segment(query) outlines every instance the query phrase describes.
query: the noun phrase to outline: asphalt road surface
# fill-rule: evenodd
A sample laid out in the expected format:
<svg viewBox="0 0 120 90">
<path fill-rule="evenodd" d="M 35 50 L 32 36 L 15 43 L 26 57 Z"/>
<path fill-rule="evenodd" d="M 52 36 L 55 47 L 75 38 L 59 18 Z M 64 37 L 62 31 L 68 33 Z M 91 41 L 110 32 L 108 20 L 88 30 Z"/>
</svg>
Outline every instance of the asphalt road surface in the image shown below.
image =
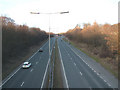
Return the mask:
<svg viewBox="0 0 120 90">
<path fill-rule="evenodd" d="M 63 38 L 58 38 L 58 47 L 61 55 L 61 59 L 63 63 L 63 65 L 65 72 L 66 78 L 67 88 L 90 88 L 92 90 L 92 88 L 112 88 L 112 86 L 102 77 L 101 77 L 99 73 L 97 73 L 92 67 L 91 68 L 89 64 L 85 62 L 85 59 L 87 59 L 91 60 L 90 57 L 86 56 L 86 58 L 84 58 L 84 59 L 79 56 L 73 48 L 75 47 L 71 47 L 71 45 L 63 40 L 61 39 Z M 115 88 L 117 88 L 116 86 Z"/>
<path fill-rule="evenodd" d="M 3 84 L 2 88 L 42 88 L 42 87 L 44 83 L 44 77 L 46 69 L 46 67 L 48 63 L 49 57 L 49 52 L 48 54 L 49 46 L 48 48 L 49 43 L 48 41 L 42 46 L 43 52 L 37 52 L 28 60 L 26 60 L 32 63 L 32 66 L 28 69 L 22 69 L 20 65 L 20 68 L 11 74 L 10 78 L 7 78 L 6 81 L 3 82 Z M 52 49 L 52 48 L 55 43 L 55 38 L 51 38 L 51 51 Z"/>
<path fill-rule="evenodd" d="M 93 62 L 90 57 L 87 56 L 77 51 L 76 48 L 73 47 L 63 40 L 62 41 L 62 37 L 58 37 L 57 42 L 58 42 L 58 46 L 60 57 L 61 63 L 62 61 L 62 66 L 65 79 L 66 87 L 67 88 L 88 88 L 91 90 L 93 89 L 91 88 L 111 88 L 114 90 L 113 88 L 114 85 L 116 89 L 117 87 L 116 82 L 111 80 L 113 80 L 114 79 L 109 80 L 112 82 L 111 83 L 109 82 L 98 73 L 97 68 L 102 67 L 100 66 L 96 66 L 96 69 L 92 68 L 90 64 L 88 63 L 89 62 Z M 49 60 L 49 51 L 48 53 L 49 48 L 48 47 L 49 43 L 48 41 L 41 47 L 43 48 L 43 52 L 37 52 L 27 60 L 25 61 L 28 61 L 32 63 L 32 66 L 28 69 L 22 69 L 21 66 L 17 68 L 14 72 L 10 74 L 10 76 L 3 81 L 3 83 L 2 87 L 5 88 L 43 88 L 45 78 L 46 68 L 48 64 Z M 56 37 L 52 38 L 51 39 L 51 52 L 53 47 L 55 43 Z M 110 84 L 112 83 L 115 82 L 112 87 L 112 85 Z M 80 56 L 80 55 L 84 56 L 84 58 Z M 87 63 L 87 61 L 85 60 L 89 60 L 88 61 Z M 101 70 L 102 72 L 102 69 L 98 69 Z M 95 65 L 97 65 L 96 63 Z M 109 78 L 109 75 L 108 76 Z"/>
</svg>

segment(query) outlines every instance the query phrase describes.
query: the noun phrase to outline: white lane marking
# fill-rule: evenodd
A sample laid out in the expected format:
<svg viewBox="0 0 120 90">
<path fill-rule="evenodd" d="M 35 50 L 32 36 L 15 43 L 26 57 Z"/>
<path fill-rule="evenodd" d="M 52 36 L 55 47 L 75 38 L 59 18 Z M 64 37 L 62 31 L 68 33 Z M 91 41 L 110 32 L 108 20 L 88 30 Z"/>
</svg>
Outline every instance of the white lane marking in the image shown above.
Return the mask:
<svg viewBox="0 0 120 90">
<path fill-rule="evenodd" d="M 87 65 L 90 67 L 88 63 Z"/>
<path fill-rule="evenodd" d="M 22 82 L 21 87 L 24 85 L 24 82 Z"/>
<path fill-rule="evenodd" d="M 104 82 L 107 82 L 105 79 Z"/>
<path fill-rule="evenodd" d="M 33 70 L 32 68 L 30 72 L 34 71 Z"/>
<path fill-rule="evenodd" d="M 68 54 L 69 56 L 69 53 Z"/>
<path fill-rule="evenodd" d="M 0 87 L 2 87 L 2 85 L 3 85 L 10 79 L 19 71 L 21 67 L 14 73 L 4 82 L 2 84 Z"/>
<path fill-rule="evenodd" d="M 104 79 L 102 78 L 104 77 L 100 76 L 101 79 Z"/>
<path fill-rule="evenodd" d="M 94 71 L 94 70 L 91 66 L 90 68 Z"/>
<path fill-rule="evenodd" d="M 82 56 L 80 56 L 69 46 L 65 43 L 77 56 L 82 59 L 82 61 L 86 63 L 88 65 L 81 57 Z M 107 83 L 107 81 L 103 79 L 103 76 L 102 78 L 99 74 L 99 76 L 103 81 Z M 96 71 L 94 69 L 89 66 L 95 73 Z"/>
<path fill-rule="evenodd" d="M 67 79 L 64 67 L 61 54 L 59 46 L 58 46 L 60 57 L 63 69 L 65 80 L 66 82 L 66 86 L 68 87 L 65 88 L 69 88 Z"/>
<path fill-rule="evenodd" d="M 38 64 L 38 62 L 35 63 Z"/>
<path fill-rule="evenodd" d="M 76 66 L 75 62 L 74 65 Z"/>
<path fill-rule="evenodd" d="M 82 73 L 80 72 L 81 77 L 82 75 Z"/>
<path fill-rule="evenodd" d="M 101 74 L 97 73 L 98 76 Z"/>
<path fill-rule="evenodd" d="M 49 57 L 48 62 L 46 68 L 44 75 L 42 82 L 41 88 L 43 88 L 43 86 L 45 79 L 48 68 L 48 66 L 50 62 L 50 58 Z M 51 49 L 50 56 L 51 56 L 52 51 Z"/>
<path fill-rule="evenodd" d="M 96 73 L 95 69 L 94 72 Z"/>
<path fill-rule="evenodd" d="M 1 86 L 0 84 L 0 88 L 1 87 L 10 79 L 19 71 L 22 65 L 22 63 L 17 70 L 11 75 L 9 75 L 11 76 L 7 78 L 2 84 Z M 26 60 L 27 61 L 29 61 L 39 50 L 35 53 L 31 56 L 31 57 Z M 43 48 L 47 43 L 47 42 L 41 47 Z"/>
<path fill-rule="evenodd" d="M 110 86 L 110 87 L 112 86 L 108 83 L 107 82 L 108 86 Z"/>
</svg>

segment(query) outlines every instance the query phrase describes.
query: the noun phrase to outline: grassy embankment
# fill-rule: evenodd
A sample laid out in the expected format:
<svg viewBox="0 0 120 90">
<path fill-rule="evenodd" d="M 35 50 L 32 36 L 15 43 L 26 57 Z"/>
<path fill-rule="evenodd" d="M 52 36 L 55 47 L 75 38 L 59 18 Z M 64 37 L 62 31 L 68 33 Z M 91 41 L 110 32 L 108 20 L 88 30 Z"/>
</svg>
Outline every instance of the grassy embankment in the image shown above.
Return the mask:
<svg viewBox="0 0 120 90">
<path fill-rule="evenodd" d="M 7 76 L 15 69 L 26 60 L 35 52 L 39 49 L 42 44 L 42 43 L 46 41 L 48 37 L 48 34 L 44 31 L 38 28 L 32 27 L 34 28 L 31 28 L 25 25 L 19 25 L 15 24 L 13 19 L 7 17 L 0 17 L 1 18 L 2 18 L 2 26 L 3 24 L 2 29 L 2 79 L 3 79 Z"/>
<path fill-rule="evenodd" d="M 25 49 L 24 54 L 14 57 L 14 59 L 10 59 L 8 60 L 12 63 L 5 63 L 5 67 L 3 69 L 2 75 L 2 79 L 4 79 L 14 70 L 26 60 L 30 57 L 36 52 L 37 52 L 37 51 L 47 40 L 48 39 L 44 40 L 44 41 L 39 43 L 38 45 L 34 45 L 34 46 L 28 48 L 28 50 L 26 50 Z"/>
<path fill-rule="evenodd" d="M 71 40 L 69 40 L 70 44 L 72 45 L 87 55 L 97 62 L 99 63 L 106 69 L 110 72 L 117 78 L 118 78 L 118 70 L 114 68 L 112 68 L 110 63 L 104 62 L 108 59 L 106 58 L 101 58 L 97 55 L 94 55 L 93 52 L 87 50 L 89 49 L 84 45 L 81 46 L 80 44 L 82 44 Z M 64 38 L 64 41 L 68 42 L 68 39 Z"/>
</svg>

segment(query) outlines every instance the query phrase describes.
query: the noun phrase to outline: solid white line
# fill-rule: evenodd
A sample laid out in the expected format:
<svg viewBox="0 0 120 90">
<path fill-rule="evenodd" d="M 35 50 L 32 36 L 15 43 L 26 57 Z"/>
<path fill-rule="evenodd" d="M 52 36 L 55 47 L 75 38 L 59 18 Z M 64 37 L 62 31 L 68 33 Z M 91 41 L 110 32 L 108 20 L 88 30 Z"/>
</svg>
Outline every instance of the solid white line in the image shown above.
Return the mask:
<svg viewBox="0 0 120 90">
<path fill-rule="evenodd" d="M 17 70 L 8 78 L 7 77 L 6 81 L 3 82 L 1 86 L 0 84 L 0 88 L 1 87 L 10 79 L 20 70 L 22 63 Z M 31 56 L 31 57 L 26 60 L 27 61 L 29 61 L 38 51 Z M 47 43 L 47 42 L 41 47 L 43 48 Z"/>
<path fill-rule="evenodd" d="M 80 56 L 69 46 L 65 43 L 77 56 L 82 59 L 83 63 L 84 62 L 89 66 L 81 57 L 82 56 Z M 107 81 L 102 78 L 104 77 L 99 76 L 103 81 L 107 83 Z M 94 69 L 90 67 L 95 73 L 96 71 Z M 97 75 L 98 75 L 98 74 L 97 73 Z"/>
<path fill-rule="evenodd" d="M 24 85 L 24 82 L 22 82 L 21 87 Z"/>
<path fill-rule="evenodd" d="M 2 87 L 2 85 L 3 85 L 10 79 L 19 71 L 21 67 L 14 72 L 16 73 L 13 73 L 5 82 L 4 81 L 0 87 Z"/>
<path fill-rule="evenodd" d="M 81 77 L 82 75 L 82 73 L 80 72 Z"/>
<path fill-rule="evenodd" d="M 108 86 L 110 86 L 110 87 L 112 86 L 108 83 L 107 82 Z"/>
<path fill-rule="evenodd" d="M 65 79 L 66 83 L 66 85 L 67 87 L 65 88 L 69 88 L 67 79 L 64 67 L 61 54 L 59 46 L 58 47 L 60 56 L 61 62 L 63 69 Z"/>
<path fill-rule="evenodd" d="M 41 88 L 43 88 L 43 86 L 45 79 L 48 67 L 50 60 L 50 58 L 49 58 L 46 68 L 44 75 L 42 82 Z M 50 56 L 52 51 L 51 49 Z"/>
</svg>

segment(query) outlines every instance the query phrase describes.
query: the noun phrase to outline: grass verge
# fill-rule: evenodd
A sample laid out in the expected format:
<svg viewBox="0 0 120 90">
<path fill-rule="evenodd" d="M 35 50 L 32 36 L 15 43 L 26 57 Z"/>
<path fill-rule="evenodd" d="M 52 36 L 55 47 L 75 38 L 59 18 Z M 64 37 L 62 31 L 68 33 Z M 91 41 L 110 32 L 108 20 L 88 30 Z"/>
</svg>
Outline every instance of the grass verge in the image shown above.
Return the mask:
<svg viewBox="0 0 120 90">
<path fill-rule="evenodd" d="M 106 69 L 110 72 L 117 78 L 118 78 L 118 70 L 111 68 L 111 64 L 110 64 L 106 62 L 104 62 L 104 59 L 92 54 L 92 53 L 86 50 L 87 49 L 82 49 L 76 42 L 68 40 L 69 39 L 63 38 L 64 41 L 68 42 L 75 47 L 90 57 L 94 60 L 99 63 Z"/>
<path fill-rule="evenodd" d="M 60 63 L 61 63 L 59 58 L 59 54 L 58 49 L 57 41 L 56 39 L 55 46 L 55 56 L 54 69 L 54 73 L 53 84 L 53 88 L 63 88 L 63 82 L 62 78 L 61 67 Z"/>
<path fill-rule="evenodd" d="M 22 55 L 18 56 L 15 56 L 13 59 L 9 60 L 11 62 L 6 63 L 3 65 L 2 66 L 2 80 L 3 80 L 14 70 L 26 60 L 36 52 L 47 40 L 44 41 L 35 46 L 30 47 L 27 51 L 26 49 L 25 51 Z"/>
</svg>

